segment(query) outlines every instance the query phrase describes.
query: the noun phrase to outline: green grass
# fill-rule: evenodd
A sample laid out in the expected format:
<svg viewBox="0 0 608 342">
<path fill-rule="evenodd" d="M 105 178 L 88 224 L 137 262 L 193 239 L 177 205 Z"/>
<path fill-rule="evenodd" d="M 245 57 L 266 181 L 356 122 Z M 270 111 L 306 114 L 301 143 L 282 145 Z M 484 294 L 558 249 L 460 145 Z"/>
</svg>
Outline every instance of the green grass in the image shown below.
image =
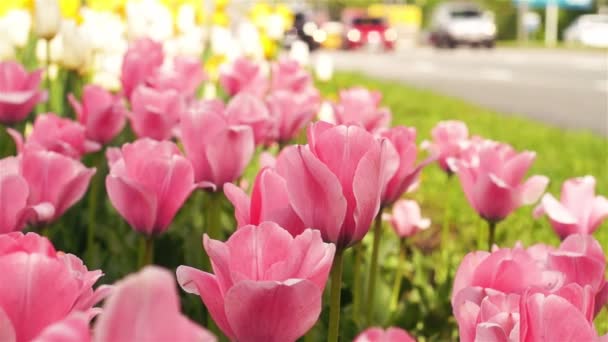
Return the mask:
<svg viewBox="0 0 608 342">
<path fill-rule="evenodd" d="M 563 181 L 574 176 L 594 175 L 597 180 L 597 193 L 608 195 L 608 140 L 587 132 L 570 132 L 517 116 L 508 116 L 457 99 L 418 89 L 400 83 L 372 79 L 356 73 L 338 73 L 331 83 L 319 84 L 324 94 L 334 98 L 337 89 L 358 85 L 381 91 L 384 97 L 383 104 L 391 108 L 393 115 L 393 125 L 413 126 L 417 129 L 419 142 L 429 138 L 431 129 L 440 120 L 454 119 L 464 121 L 472 134 L 510 143 L 517 149 L 537 151 L 537 158 L 529 174 L 543 174 L 552 179 L 548 191 L 558 196 Z M 456 337 L 454 321 L 450 318 L 449 295 L 450 282 L 456 267 L 464 254 L 477 248 L 477 241 L 482 240 L 484 249 L 487 231 L 484 223 L 469 206 L 462 192 L 457 178 L 448 179 L 437 166 L 433 165 L 423 170 L 420 188 L 410 196 L 419 201 L 424 215 L 430 217 L 433 222 L 431 229 L 414 238 L 412 242 L 417 246 L 410 255 L 413 264 L 405 266 L 412 275 L 404 288 L 405 296 L 401 315 L 390 323 L 397 323 L 430 340 L 444 340 Z M 511 247 L 519 240 L 526 246 L 537 243 L 559 244 L 559 240 L 545 218 L 534 220 L 531 214 L 533 206 L 520 208 L 497 226 L 497 241 L 500 246 Z M 387 242 L 386 247 L 390 250 L 385 260 L 383 277 L 386 283 L 390 284 L 396 265 L 395 256 L 396 242 Z M 439 247 L 441 226 L 449 221 L 450 240 L 454 242 L 446 251 Z M 604 223 L 594 235 L 608 252 L 608 224 Z M 608 331 L 607 309 L 596 321 L 597 330 L 604 333 Z M 379 300 L 377 311 L 382 312 L 383 300 Z M 413 318 L 422 313 L 420 321 Z"/>
</svg>

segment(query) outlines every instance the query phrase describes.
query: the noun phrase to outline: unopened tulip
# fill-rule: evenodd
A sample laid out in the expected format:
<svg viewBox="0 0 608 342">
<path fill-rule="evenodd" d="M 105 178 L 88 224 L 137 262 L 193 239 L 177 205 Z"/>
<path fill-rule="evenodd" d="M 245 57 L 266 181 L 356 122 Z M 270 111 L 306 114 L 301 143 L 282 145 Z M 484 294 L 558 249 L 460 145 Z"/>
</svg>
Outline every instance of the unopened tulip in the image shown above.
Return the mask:
<svg viewBox="0 0 608 342">
<path fill-rule="evenodd" d="M 255 147 L 254 142 L 254 135 L 251 127 L 244 125 L 232 125 L 228 123 L 221 104 L 216 101 L 205 101 L 191 107 L 188 111 L 183 113 L 180 124 L 181 132 L 181 139 L 187 156 L 194 168 L 196 181 L 210 183 L 216 188 L 221 188 L 226 183 L 234 181 L 241 176 L 244 170 L 249 163 L 253 155 Z"/>
<path fill-rule="evenodd" d="M 394 327 L 390 327 L 385 330 L 381 328 L 377 327 L 373 327 L 367 329 L 359 334 L 352 342 L 415 342 L 416 340 L 409 334 L 404 330 L 400 328 Z"/>
<path fill-rule="evenodd" d="M 171 138 L 174 134 L 180 117 L 184 111 L 184 99 L 174 90 L 158 90 L 142 85 L 136 88 L 131 97 L 131 112 L 129 115 L 131 126 L 136 135 L 140 138 L 146 137 L 158 140 L 166 140 Z"/>
<path fill-rule="evenodd" d="M 212 263 L 214 274 L 207 273 L 187 266 L 180 266 L 177 270 L 177 279 L 182 288 L 187 292 L 199 295 L 219 328 L 232 340 L 247 342 L 293 342 L 306 333 L 316 323 L 321 311 L 321 298 L 331 266 L 335 250 L 334 245 L 323 242 L 319 232 L 309 229 L 294 238 L 285 230 L 273 222 L 265 222 L 257 226 L 246 226 L 239 229 L 225 242 L 210 239 L 205 235 L 203 243 Z"/>
<path fill-rule="evenodd" d="M 121 80 L 123 91 L 127 98 L 131 98 L 132 93 L 138 85 L 142 84 L 163 64 L 164 56 L 162 45 L 148 38 L 137 39 L 129 48 L 124 57 L 122 65 Z"/>
<path fill-rule="evenodd" d="M 390 124 L 391 118 L 391 111 L 387 108 L 379 107 L 382 96 L 380 92 L 374 91 L 359 87 L 356 87 L 340 91 L 339 98 L 339 102 L 334 105 L 334 115 L 336 124 L 353 125 L 357 125 L 365 129 L 370 132 L 375 133 L 387 128 Z"/>
<path fill-rule="evenodd" d="M 34 30 L 37 36 L 45 40 L 50 41 L 59 32 L 62 19 L 58 0 L 35 0 L 34 15 Z"/>
<path fill-rule="evenodd" d="M 78 120 L 85 128 L 86 137 L 101 144 L 109 143 L 124 127 L 127 112 L 120 97 L 113 95 L 101 87 L 96 85 L 85 85 L 82 96 L 82 102 L 80 102 L 70 93 L 69 100 L 76 114 Z"/>
<path fill-rule="evenodd" d="M 264 75 L 260 66 L 254 62 L 244 57 L 240 57 L 235 60 L 223 70 L 220 73 L 220 83 L 225 91 L 230 95 L 233 96 L 241 92 L 249 93 L 260 98 L 264 95 L 268 87 L 268 78 Z"/>
<path fill-rule="evenodd" d="M 190 341 L 211 342 L 216 341 L 215 337 L 205 330 L 197 325 L 180 312 L 180 301 L 176 290 L 174 277 L 169 271 L 153 266 L 148 266 L 137 273 L 128 276 L 116 283 L 112 293 L 106 301 L 102 312 L 98 317 L 94 333 L 94 342 L 145 341 Z"/>
<path fill-rule="evenodd" d="M 420 208 L 416 201 L 403 199 L 394 203 L 391 215 L 386 215 L 385 217 L 391 224 L 396 234 L 401 238 L 410 237 L 417 233 L 430 227 L 431 221 L 427 218 L 423 218 L 421 215 Z"/>
<path fill-rule="evenodd" d="M 453 158 L 458 159 L 464 147 L 467 143 L 468 135 L 468 128 L 464 122 L 453 120 L 449 120 L 447 121 L 441 121 L 433 128 L 431 133 L 432 137 L 432 142 L 423 142 L 426 148 L 430 150 L 431 153 L 437 156 L 437 160 L 440 168 L 449 174 L 452 174 L 454 170 L 451 169 L 447 161 L 448 159 Z"/>
<path fill-rule="evenodd" d="M 524 176 L 532 164 L 535 158 L 535 153 L 528 151 L 517 153 L 510 145 L 492 142 L 484 142 L 479 146 L 477 151 L 471 158 L 451 160 L 451 162 L 460 180 L 461 185 L 469 203 L 482 218 L 491 223 L 496 223 L 502 220 L 520 206 L 533 204 L 541 197 L 549 181 L 547 177 L 536 175 L 524 182 Z"/>
<path fill-rule="evenodd" d="M 385 190 L 382 195 L 382 205 L 388 206 L 400 198 L 404 193 L 413 189 L 417 184 L 422 168 L 434 160 L 433 156 L 416 165 L 417 154 L 416 135 L 416 129 L 403 126 L 397 126 L 381 133 L 381 136 L 388 139 L 392 143 L 398 154 L 397 160 L 399 165 L 397 171 L 388 183 Z"/>
<path fill-rule="evenodd" d="M 271 67 L 271 72 L 272 76 L 271 81 L 271 90 L 276 91 L 301 92 L 306 91 L 313 87 L 312 79 L 308 71 L 301 67 L 301 65 L 295 60 L 287 58 L 283 58 L 278 61 L 273 63 Z"/>
<path fill-rule="evenodd" d="M 225 115 L 229 124 L 234 125 L 246 125 L 251 127 L 253 131 L 256 144 L 266 143 L 273 139 L 273 122 L 265 103 L 258 98 L 248 93 L 240 93 L 230 100 L 225 110 Z"/>
<path fill-rule="evenodd" d="M 103 285 L 94 290 L 93 285 L 103 274 L 100 270 L 89 271 L 79 258 L 74 255 L 56 251 L 48 239 L 33 233 L 12 233 L 0 235 L 0 271 L 3 279 L 0 288 L 0 336 L 14 336 L 15 341 L 32 341 L 47 327 L 65 319 L 72 313 L 82 312 L 89 317 L 95 313 L 93 306 L 107 295 L 109 288 Z"/>
<path fill-rule="evenodd" d="M 178 148 L 174 143 L 167 141 L 160 142 L 145 138 L 123 145 L 121 149 L 108 149 L 107 154 L 111 171 L 106 178 L 106 187 L 110 200 L 114 207 L 133 229 L 148 235 L 158 234 L 167 230 L 173 218 L 195 187 L 194 180 L 194 172 L 191 164 L 186 158 L 182 156 Z"/>
<path fill-rule="evenodd" d="M 239 228 L 248 225 L 257 225 L 265 221 L 270 221 L 275 222 L 290 232 L 293 236 L 297 236 L 306 228 L 289 203 L 286 181 L 274 170 L 270 168 L 264 168 L 258 174 L 253 185 L 251 198 L 238 186 L 228 183 L 224 185 L 224 192 L 226 196 L 235 208 L 235 215 L 237 222 Z"/>
<path fill-rule="evenodd" d="M 539 217 L 546 213 L 555 232 L 563 239 L 572 234 L 591 234 L 598 228 L 602 221 L 608 217 L 608 200 L 603 196 L 595 196 L 595 186 L 596 182 L 594 176 L 585 176 L 585 177 L 569 179 L 563 183 L 560 201 L 556 200 L 551 194 L 545 194 L 534 212 L 535 217 Z"/>
<path fill-rule="evenodd" d="M 27 206 L 27 199 L 29 194 L 29 190 L 27 182 L 20 173 L 20 160 L 16 157 L 8 157 L 0 160 L 0 195 L 0 201 L 3 205 L 0 205 L 0 234 L 8 233 L 14 231 L 19 230 L 24 226 L 25 212 L 24 211 Z"/>
<path fill-rule="evenodd" d="M 84 126 L 77 122 L 66 118 L 62 118 L 53 113 L 47 113 L 36 117 L 31 133 L 26 137 L 25 142 L 19 132 L 12 129 L 8 129 L 9 134 L 14 138 L 18 151 L 34 148 L 57 152 L 73 158 L 78 159 L 87 153 L 98 151 L 102 147 L 97 143 L 87 139 Z"/>
<path fill-rule="evenodd" d="M 275 91 L 268 96 L 266 101 L 270 115 L 273 119 L 273 136 L 281 143 L 286 143 L 295 138 L 302 128 L 313 119 L 320 107 L 320 98 L 319 94 L 316 90 L 312 89 L 311 90 L 299 93 L 287 91 Z"/>
<path fill-rule="evenodd" d="M 38 70 L 28 73 L 21 64 L 10 61 L 5 62 L 0 62 L 0 79 L 2 79 L 2 85 L 0 88 L 0 123 L 7 125 L 11 125 L 24 120 L 37 104 L 46 100 L 46 92 L 39 90 L 42 70 Z"/>
<path fill-rule="evenodd" d="M 388 181 L 394 174 L 398 166 L 395 160 L 396 151 L 387 139 L 375 137 L 360 127 L 339 125 L 335 126 L 325 122 L 318 122 L 308 127 L 308 145 L 286 147 L 277 159 L 277 171 L 286 180 L 288 197 L 291 205 L 306 227 L 311 227 L 320 230 L 325 241 L 336 243 L 338 249 L 343 249 L 360 241 L 368 231 L 372 221 L 379 211 L 381 195 Z"/>
</svg>

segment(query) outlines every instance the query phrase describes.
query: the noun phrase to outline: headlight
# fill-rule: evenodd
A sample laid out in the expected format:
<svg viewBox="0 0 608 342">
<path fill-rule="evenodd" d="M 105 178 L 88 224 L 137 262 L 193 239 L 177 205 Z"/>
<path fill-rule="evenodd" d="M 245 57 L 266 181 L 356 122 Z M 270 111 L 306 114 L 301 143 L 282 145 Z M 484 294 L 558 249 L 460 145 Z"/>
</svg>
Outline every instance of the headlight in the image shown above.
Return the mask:
<svg viewBox="0 0 608 342">
<path fill-rule="evenodd" d="M 485 28 L 484 33 L 488 35 L 494 35 L 496 32 L 496 28 L 495 24 L 491 23 L 487 23 L 485 26 Z"/>
<path fill-rule="evenodd" d="M 316 30 L 313 35 L 313 40 L 318 43 L 321 43 L 325 41 L 327 37 L 327 35 L 325 31 L 321 30 Z"/>
<path fill-rule="evenodd" d="M 303 30 L 306 35 L 311 36 L 317 31 L 317 25 L 313 22 L 306 22 L 303 26 Z"/>
<path fill-rule="evenodd" d="M 355 29 L 350 29 L 347 33 L 347 39 L 350 41 L 354 42 L 358 42 L 361 38 L 361 34 L 359 30 Z"/>
<path fill-rule="evenodd" d="M 384 31 L 384 36 L 385 40 L 391 42 L 397 40 L 397 33 L 394 29 L 390 28 Z"/>
</svg>

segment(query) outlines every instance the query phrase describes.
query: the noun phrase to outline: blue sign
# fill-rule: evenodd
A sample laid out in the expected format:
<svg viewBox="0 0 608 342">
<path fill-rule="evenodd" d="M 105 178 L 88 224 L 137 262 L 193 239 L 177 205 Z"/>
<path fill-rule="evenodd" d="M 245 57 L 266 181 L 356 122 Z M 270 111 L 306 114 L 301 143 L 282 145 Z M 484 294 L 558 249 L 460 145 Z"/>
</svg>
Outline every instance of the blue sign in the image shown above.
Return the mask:
<svg viewBox="0 0 608 342">
<path fill-rule="evenodd" d="M 529 8 L 545 8 L 549 4 L 556 4 L 559 8 L 576 9 L 590 9 L 593 5 L 593 0 L 513 0 L 513 4 L 518 4 L 523 1 L 527 2 Z"/>
</svg>

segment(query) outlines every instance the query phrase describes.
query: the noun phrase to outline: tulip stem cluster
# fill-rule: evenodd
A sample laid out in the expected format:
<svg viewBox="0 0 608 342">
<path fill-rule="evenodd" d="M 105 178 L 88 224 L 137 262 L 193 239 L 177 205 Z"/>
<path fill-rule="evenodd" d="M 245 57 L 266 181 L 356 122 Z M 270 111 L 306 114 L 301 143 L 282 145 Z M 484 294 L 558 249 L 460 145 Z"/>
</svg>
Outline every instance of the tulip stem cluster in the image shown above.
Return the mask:
<svg viewBox="0 0 608 342">
<path fill-rule="evenodd" d="M 366 321 L 369 325 L 371 323 L 375 293 L 376 281 L 378 270 L 378 257 L 381 238 L 382 230 L 382 210 L 381 208 L 376 217 L 374 223 L 374 234 L 372 252 L 370 263 L 370 270 L 368 282 L 368 289 L 366 307 Z"/>
<path fill-rule="evenodd" d="M 52 84 L 50 76 L 51 54 L 51 40 L 46 38 L 45 43 L 46 52 L 45 73 L 45 78 L 46 84 L 48 91 L 48 96 L 51 97 L 53 93 L 52 92 Z M 51 110 L 52 112 L 51 104 L 51 100 L 49 99 L 46 104 L 46 111 L 50 112 Z"/>
<path fill-rule="evenodd" d="M 361 286 L 362 282 L 360 281 L 361 275 L 361 266 L 363 259 L 363 255 L 364 247 L 362 243 L 358 243 L 354 248 L 355 260 L 354 264 L 353 277 L 353 317 L 354 321 L 358 322 L 360 316 L 359 316 L 361 297 Z"/>
<path fill-rule="evenodd" d="M 342 271 L 343 267 L 343 261 L 342 263 L 344 249 L 340 248 L 336 250 L 333 261 L 331 272 L 330 306 L 329 326 L 327 342 L 337 342 L 338 340 L 339 334 L 341 302 L 340 298 L 341 296 Z"/>
<path fill-rule="evenodd" d="M 101 183 L 103 180 L 101 173 L 94 175 L 91 181 L 91 187 L 88 196 L 88 219 L 89 221 L 87 227 L 87 263 L 90 265 L 96 262 L 94 259 L 96 258 L 95 233 L 96 216 L 99 193 Z M 103 154 L 96 154 L 94 157 L 94 166 L 98 168 L 100 167 L 103 161 Z"/>
<path fill-rule="evenodd" d="M 391 314 L 392 315 L 396 309 L 399 299 L 399 295 L 401 287 L 403 276 L 403 265 L 405 261 L 406 245 L 406 238 L 400 238 L 399 249 L 399 254 L 397 263 L 397 267 L 395 277 L 393 288 L 391 296 L 389 309 Z"/>
</svg>

